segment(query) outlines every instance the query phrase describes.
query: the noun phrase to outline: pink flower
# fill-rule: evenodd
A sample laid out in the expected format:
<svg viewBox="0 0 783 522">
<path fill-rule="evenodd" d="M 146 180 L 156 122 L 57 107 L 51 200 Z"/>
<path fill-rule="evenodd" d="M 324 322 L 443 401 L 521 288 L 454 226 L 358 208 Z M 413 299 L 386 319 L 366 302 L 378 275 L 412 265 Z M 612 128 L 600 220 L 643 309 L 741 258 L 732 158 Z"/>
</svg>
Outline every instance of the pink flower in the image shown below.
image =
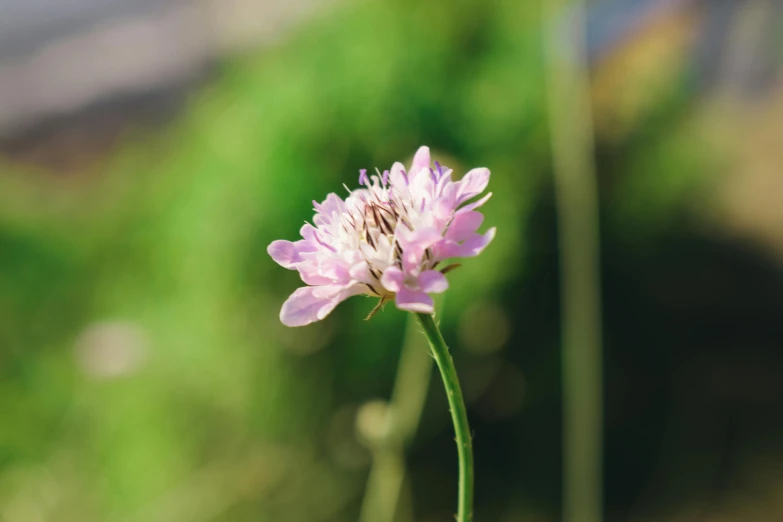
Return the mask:
<svg viewBox="0 0 783 522">
<path fill-rule="evenodd" d="M 365 294 L 381 298 L 378 306 L 393 298 L 398 308 L 411 312 L 434 313 L 433 302 L 429 294 L 445 292 L 449 285 L 444 273 L 455 265 L 437 269 L 448 258 L 476 256 L 493 240 L 496 229 L 491 227 L 485 234 L 477 233 L 484 216 L 475 210 L 488 200 L 491 192 L 473 203 L 468 202 L 485 191 L 491 173 L 485 167 L 470 170 L 460 181 L 451 181 L 452 171 L 437 164 L 432 169 L 429 148 L 420 147 L 408 171 L 398 162 L 388 171 L 369 176 L 362 169 L 359 181 L 364 187 L 351 192 L 345 201 L 332 192 L 321 204 L 314 202 L 316 214 L 312 224 L 305 224 L 300 231 L 303 239 L 293 242 L 279 240 L 269 244 L 268 253 L 280 266 L 298 271 L 306 286 L 296 290 L 283 305 L 279 318 L 286 326 L 299 326 L 323 319 L 342 301 L 353 295 Z"/>
</svg>

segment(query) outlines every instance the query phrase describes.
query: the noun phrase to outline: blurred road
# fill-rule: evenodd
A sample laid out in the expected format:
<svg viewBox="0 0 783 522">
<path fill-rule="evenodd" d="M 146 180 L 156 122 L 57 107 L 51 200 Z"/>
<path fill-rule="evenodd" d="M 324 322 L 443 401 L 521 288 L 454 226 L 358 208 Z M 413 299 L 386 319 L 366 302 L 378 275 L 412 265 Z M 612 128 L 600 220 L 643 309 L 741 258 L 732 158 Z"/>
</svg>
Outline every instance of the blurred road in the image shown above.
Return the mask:
<svg viewBox="0 0 783 522">
<path fill-rule="evenodd" d="M 43 121 L 69 114 L 98 103 L 184 84 L 198 77 L 215 57 L 233 49 L 262 44 L 279 37 L 294 23 L 331 2 L 320 0 L 0 0 L 0 138 L 14 136 Z"/>
<path fill-rule="evenodd" d="M 45 43 L 82 30 L 108 20 L 129 16 L 135 16 L 153 9 L 180 2 L 176 0 L 0 0 L 0 59 L 24 53 Z"/>
</svg>

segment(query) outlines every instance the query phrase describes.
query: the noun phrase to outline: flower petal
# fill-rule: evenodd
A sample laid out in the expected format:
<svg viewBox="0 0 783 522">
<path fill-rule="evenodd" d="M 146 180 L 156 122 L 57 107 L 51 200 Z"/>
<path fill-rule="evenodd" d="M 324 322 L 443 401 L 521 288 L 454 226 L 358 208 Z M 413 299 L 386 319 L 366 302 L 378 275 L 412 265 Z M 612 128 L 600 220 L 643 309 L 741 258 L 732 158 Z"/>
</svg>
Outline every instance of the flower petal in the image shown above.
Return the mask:
<svg viewBox="0 0 783 522">
<path fill-rule="evenodd" d="M 342 292 L 351 287 L 351 285 L 337 284 L 330 284 L 326 285 L 313 286 L 313 296 L 319 298 L 333 298 Z"/>
<path fill-rule="evenodd" d="M 298 263 L 302 261 L 295 244 L 289 241 L 281 240 L 276 240 L 268 246 L 267 251 L 273 260 L 285 268 L 290 269 L 294 269 Z"/>
<path fill-rule="evenodd" d="M 422 169 L 429 169 L 431 164 L 431 156 L 429 147 L 425 146 L 421 146 L 417 151 L 413 159 L 409 174 L 415 176 L 419 174 Z"/>
<path fill-rule="evenodd" d="M 417 268 L 421 261 L 424 254 L 427 249 L 442 239 L 441 233 L 436 229 L 432 227 L 425 227 L 411 232 L 404 228 L 397 228 L 402 231 L 398 237 L 398 241 L 403 251 L 402 259 L 403 263 L 403 269 L 409 273 Z"/>
<path fill-rule="evenodd" d="M 345 210 L 344 201 L 336 193 L 329 193 L 324 201 L 319 205 L 314 202 L 314 206 L 318 212 L 327 215 L 325 216 L 330 216 L 334 213 L 340 214 Z"/>
<path fill-rule="evenodd" d="M 319 320 L 327 314 L 321 316 L 320 311 L 328 308 L 327 315 L 336 305 L 336 303 L 332 304 L 333 298 L 325 297 L 315 297 L 314 292 L 317 287 L 309 286 L 297 289 L 286 301 L 281 308 L 280 317 L 281 322 L 287 326 L 303 326 Z"/>
<path fill-rule="evenodd" d="M 453 182 L 451 181 L 451 177 L 453 170 L 449 168 L 439 171 L 439 178 L 436 185 L 435 192 L 437 194 L 442 194 L 442 193 L 446 187 L 453 185 Z"/>
<path fill-rule="evenodd" d="M 349 271 L 351 267 L 347 262 L 339 258 L 327 258 L 320 261 L 318 269 L 319 274 L 335 282 L 344 284 L 349 282 L 351 278 Z"/>
<path fill-rule="evenodd" d="M 366 261 L 361 261 L 351 266 L 349 273 L 350 276 L 353 280 L 367 282 L 370 278 L 369 266 Z"/>
<path fill-rule="evenodd" d="M 396 293 L 395 301 L 396 305 L 399 309 L 419 313 L 434 313 L 434 304 L 432 299 L 427 293 L 420 291 L 413 291 L 403 288 Z"/>
<path fill-rule="evenodd" d="M 459 243 L 453 240 L 446 239 L 437 245 L 435 249 L 435 259 L 440 260 L 456 257 L 473 257 L 478 255 L 493 239 L 496 232 L 496 228 L 492 228 L 483 235 L 479 234 L 473 234 L 463 242 Z"/>
<path fill-rule="evenodd" d="M 487 231 L 484 235 L 475 234 L 463 242 L 460 246 L 460 253 L 458 257 L 473 257 L 479 255 L 483 250 L 495 238 L 496 228 L 493 227 Z"/>
<path fill-rule="evenodd" d="M 454 202 L 446 197 L 439 197 L 432 202 L 430 206 L 430 212 L 426 213 L 422 218 L 423 223 L 425 226 L 434 228 L 439 230 L 443 230 L 452 218 L 454 214 Z"/>
<path fill-rule="evenodd" d="M 494 194 L 490 192 L 480 199 L 461 208 L 456 213 L 464 212 L 468 212 L 483 205 Z"/>
<path fill-rule="evenodd" d="M 474 234 L 483 222 L 484 217 L 481 213 L 474 211 L 459 213 L 455 215 L 445 235 L 446 238 L 456 241 L 464 241 Z"/>
<path fill-rule="evenodd" d="M 457 198 L 459 203 L 461 203 L 479 194 L 484 191 L 488 184 L 490 176 L 490 171 L 486 168 L 476 168 L 469 171 L 462 179 L 459 183 L 459 189 Z"/>
<path fill-rule="evenodd" d="M 314 226 L 309 223 L 305 223 L 300 229 L 300 234 L 304 239 L 306 241 L 311 244 L 315 245 L 317 244 L 316 233 L 317 235 L 317 230 Z"/>
<path fill-rule="evenodd" d="M 297 265 L 296 268 L 298 271 L 303 282 L 309 285 L 326 285 L 334 283 L 333 279 L 323 276 L 321 273 L 320 265 L 317 259 L 307 259 L 307 260 Z"/>
<path fill-rule="evenodd" d="M 365 292 L 364 285 L 357 284 L 346 287 L 338 285 L 310 286 L 299 288 L 288 298 L 281 308 L 280 317 L 281 322 L 287 326 L 303 326 L 325 318 L 339 303 L 350 297 Z"/>
<path fill-rule="evenodd" d="M 382 276 L 381 281 L 384 288 L 391 292 L 398 292 L 403 288 L 404 274 L 397 266 L 388 267 Z"/>
<path fill-rule="evenodd" d="M 433 293 L 441 293 L 447 290 L 449 286 L 448 280 L 446 278 L 441 272 L 434 270 L 428 270 L 421 273 L 418 278 L 419 285 L 424 292 Z"/>
<path fill-rule="evenodd" d="M 441 234 L 436 228 L 430 227 L 425 227 L 410 232 L 407 228 L 398 228 L 398 240 L 404 251 L 414 250 L 422 253 L 434 243 L 441 239 Z"/>
<path fill-rule="evenodd" d="M 482 236 L 474 236 L 470 239 L 465 241 L 462 245 L 471 249 L 471 255 L 474 256 L 480 254 L 483 249 L 491 243 L 495 236 L 497 231 L 496 227 L 492 227 Z"/>
<path fill-rule="evenodd" d="M 390 181 L 393 187 L 399 190 L 408 185 L 408 179 L 405 173 L 404 167 L 401 163 L 397 162 L 393 164 L 390 173 Z"/>
</svg>

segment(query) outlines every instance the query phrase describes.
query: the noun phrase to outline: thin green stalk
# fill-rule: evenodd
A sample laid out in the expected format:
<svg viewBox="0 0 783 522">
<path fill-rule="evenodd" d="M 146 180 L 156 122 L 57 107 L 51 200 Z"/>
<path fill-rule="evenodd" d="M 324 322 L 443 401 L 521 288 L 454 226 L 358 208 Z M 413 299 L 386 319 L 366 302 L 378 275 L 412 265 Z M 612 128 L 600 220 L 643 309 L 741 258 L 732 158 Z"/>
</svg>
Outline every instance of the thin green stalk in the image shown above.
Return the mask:
<svg viewBox="0 0 783 522">
<path fill-rule="evenodd" d="M 545 46 L 547 61 L 550 134 L 552 143 L 554 175 L 561 263 L 561 290 L 563 334 L 563 449 L 564 455 L 563 518 L 564 522 L 599 522 L 603 520 L 602 499 L 602 361 L 601 338 L 599 205 L 595 167 L 593 157 L 594 146 L 585 32 L 586 0 L 546 0 L 544 4 Z"/>
<path fill-rule="evenodd" d="M 400 499 L 403 495 L 406 474 L 404 455 L 405 449 L 414 436 L 418 427 L 429 387 L 433 362 L 416 327 L 414 317 L 408 317 L 406 330 L 392 396 L 387 409 L 388 434 L 371 447 L 373 460 L 360 513 L 359 522 L 391 522 L 402 519 L 398 514 Z M 441 294 L 439 301 L 438 310 L 443 308 L 443 298 Z"/>
<path fill-rule="evenodd" d="M 455 431 L 458 452 L 459 468 L 458 503 L 457 522 L 473 522 L 473 485 L 474 481 L 473 468 L 472 440 L 467 416 L 467 412 L 455 367 L 451 356 L 440 331 L 434 320 L 432 315 L 417 313 L 416 316 L 424 331 L 441 374 L 448 400 Z"/>
</svg>

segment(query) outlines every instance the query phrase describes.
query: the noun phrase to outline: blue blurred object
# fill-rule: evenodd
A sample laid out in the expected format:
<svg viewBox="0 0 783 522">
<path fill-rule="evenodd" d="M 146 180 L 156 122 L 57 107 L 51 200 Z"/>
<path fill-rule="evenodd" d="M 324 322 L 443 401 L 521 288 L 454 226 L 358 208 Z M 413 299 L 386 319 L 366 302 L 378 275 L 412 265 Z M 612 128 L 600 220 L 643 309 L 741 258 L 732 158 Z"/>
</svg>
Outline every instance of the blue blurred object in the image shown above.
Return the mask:
<svg viewBox="0 0 783 522">
<path fill-rule="evenodd" d="M 590 63 L 596 65 L 637 37 L 654 23 L 670 18 L 692 18 L 696 35 L 692 52 L 691 72 L 687 72 L 696 92 L 722 90 L 739 97 L 750 97 L 766 92 L 778 83 L 783 55 L 783 42 L 780 37 L 780 29 L 783 25 L 783 0 L 747 0 L 741 3 L 734 0 L 607 0 L 593 4 L 588 13 L 587 50 Z"/>
<path fill-rule="evenodd" d="M 595 3 L 589 10 L 587 17 L 587 49 L 589 60 L 593 62 L 599 61 L 652 21 L 663 16 L 676 16 L 682 13 L 685 8 L 692 4 L 693 0 L 606 0 Z"/>
</svg>

